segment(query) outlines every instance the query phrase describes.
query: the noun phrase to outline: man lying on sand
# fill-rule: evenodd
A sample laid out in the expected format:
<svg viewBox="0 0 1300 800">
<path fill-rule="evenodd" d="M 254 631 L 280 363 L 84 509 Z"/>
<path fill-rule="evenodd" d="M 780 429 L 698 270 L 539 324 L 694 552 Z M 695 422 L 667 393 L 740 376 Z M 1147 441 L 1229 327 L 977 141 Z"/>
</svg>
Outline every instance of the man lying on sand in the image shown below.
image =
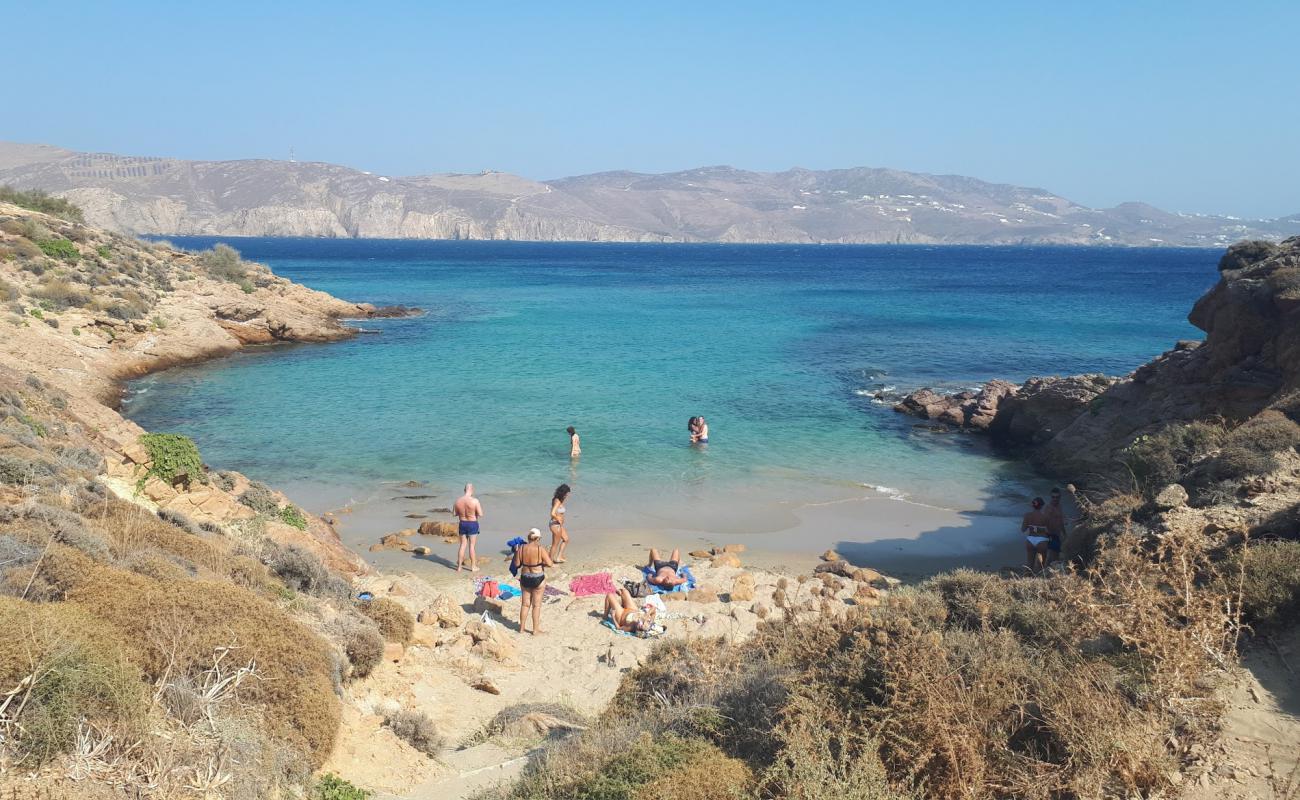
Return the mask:
<svg viewBox="0 0 1300 800">
<path fill-rule="evenodd" d="M 640 635 L 651 629 L 655 623 L 656 610 L 654 606 L 639 607 L 626 588 L 620 588 L 618 594 L 608 593 L 605 597 L 605 616 L 619 629 L 626 632 Z"/>
<path fill-rule="evenodd" d="M 652 547 L 649 551 L 648 567 L 654 572 L 646 578 L 646 582 L 670 591 L 677 586 L 686 583 L 688 579 L 678 575 L 680 564 L 680 549 L 674 549 L 669 560 L 660 560 L 658 550 Z"/>
</svg>

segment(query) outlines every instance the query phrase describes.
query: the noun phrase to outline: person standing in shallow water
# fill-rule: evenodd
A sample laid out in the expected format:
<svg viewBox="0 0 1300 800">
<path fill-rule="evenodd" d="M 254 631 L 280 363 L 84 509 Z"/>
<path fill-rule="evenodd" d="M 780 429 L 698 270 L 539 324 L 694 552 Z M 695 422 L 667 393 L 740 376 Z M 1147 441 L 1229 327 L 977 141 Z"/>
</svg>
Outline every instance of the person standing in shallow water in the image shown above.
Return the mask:
<svg viewBox="0 0 1300 800">
<path fill-rule="evenodd" d="M 479 533 L 479 521 L 483 514 L 481 503 L 474 495 L 474 487 L 472 483 L 466 483 L 464 494 L 454 503 L 453 512 L 459 519 L 458 533 L 459 543 L 456 571 L 461 572 L 468 547 L 470 571 L 477 572 L 476 540 Z"/>
<path fill-rule="evenodd" d="M 566 429 L 570 439 L 571 444 L 570 455 L 571 458 L 576 458 L 581 455 L 580 438 L 574 426 L 570 426 Z"/>
<path fill-rule="evenodd" d="M 569 539 L 565 518 L 566 512 L 565 503 L 571 491 L 569 484 L 561 484 L 554 492 L 551 505 L 549 525 L 553 538 L 550 550 L 550 556 L 555 564 L 565 563 L 565 553 Z"/>
<path fill-rule="evenodd" d="M 1049 542 L 1049 518 L 1044 509 L 1044 500 L 1040 497 L 1034 497 L 1031 503 L 1031 511 L 1027 512 L 1022 519 L 1022 533 L 1025 539 L 1027 565 L 1032 571 L 1037 572 L 1041 570 L 1045 564 L 1048 552 Z"/>
</svg>

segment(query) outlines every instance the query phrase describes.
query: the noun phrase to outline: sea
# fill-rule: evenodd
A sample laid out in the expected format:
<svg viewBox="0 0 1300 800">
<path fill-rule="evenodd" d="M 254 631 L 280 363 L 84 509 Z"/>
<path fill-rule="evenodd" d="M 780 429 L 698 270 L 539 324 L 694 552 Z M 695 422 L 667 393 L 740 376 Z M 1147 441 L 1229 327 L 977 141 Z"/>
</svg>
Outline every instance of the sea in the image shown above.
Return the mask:
<svg viewBox="0 0 1300 800">
<path fill-rule="evenodd" d="M 1219 250 L 1055 247 L 632 244 L 172 237 L 177 246 L 200 250 L 222 240 L 285 277 L 349 300 L 420 307 L 416 317 L 358 321 L 366 333 L 340 343 L 251 348 L 219 360 L 150 375 L 130 384 L 123 412 L 149 430 L 188 433 L 214 469 L 235 469 L 280 488 L 309 510 L 370 507 L 373 529 L 436 517 L 471 480 L 485 500 L 485 525 L 512 535 L 545 523 L 551 492 L 561 482 L 572 485 L 571 528 L 587 541 L 627 534 L 639 540 L 659 531 L 701 542 L 758 533 L 795 547 L 821 543 L 917 540 L 931 523 L 900 512 L 903 506 L 948 512 L 963 519 L 1012 519 L 1052 482 L 991 450 L 980 436 L 939 432 L 892 411 L 893 397 L 919 387 L 961 389 L 988 381 L 1089 372 L 1124 374 L 1198 331 L 1185 320 L 1192 303 L 1216 281 Z M 700 414 L 708 420 L 710 443 L 690 446 L 686 420 Z M 581 435 L 582 457 L 570 460 L 567 425 Z M 836 504 L 844 507 L 831 517 L 802 512 Z"/>
</svg>

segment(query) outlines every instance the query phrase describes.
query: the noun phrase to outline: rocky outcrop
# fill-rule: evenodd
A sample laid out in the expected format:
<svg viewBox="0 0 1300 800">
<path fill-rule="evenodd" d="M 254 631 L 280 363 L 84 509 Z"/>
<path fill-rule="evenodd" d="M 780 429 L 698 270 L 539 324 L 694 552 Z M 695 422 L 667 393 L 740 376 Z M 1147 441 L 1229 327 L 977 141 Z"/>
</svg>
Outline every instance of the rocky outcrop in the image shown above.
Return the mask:
<svg viewBox="0 0 1300 800">
<path fill-rule="evenodd" d="M 1033 378 L 1018 387 L 995 380 L 979 391 L 945 395 L 926 388 L 910 394 L 895 405 L 895 411 L 989 433 L 997 442 L 1025 449 L 1040 466 L 1077 479 L 1089 473 L 1104 472 L 1114 465 L 1116 454 L 1140 435 L 1171 423 L 1213 418 L 1238 423 L 1300 391 L 1300 236 L 1280 243 L 1246 242 L 1231 246 L 1220 262 L 1221 279 L 1193 308 L 1188 319 L 1207 334 L 1204 341 L 1179 341 L 1174 348 L 1121 379 L 1097 375 Z"/>
<path fill-rule="evenodd" d="M 339 320 L 394 314 L 395 310 L 347 302 L 280 278 L 261 265 L 242 262 L 243 281 L 216 278 L 204 266 L 199 255 L 143 242 L 0 202 L 0 294 L 11 310 L 0 345 L 0 366 L 63 393 L 68 413 L 92 434 L 94 450 L 105 459 L 101 479 L 120 496 L 145 507 L 218 528 L 245 523 L 256 514 L 237 499 L 249 482 L 237 473 L 225 473 L 226 487 L 194 474 L 175 484 L 148 477 L 149 453 L 139 442 L 145 431 L 115 411 L 121 381 L 173 366 L 229 354 L 247 345 L 275 342 L 331 342 L 357 334 Z M 329 569 L 353 575 L 370 571 L 365 562 L 345 547 L 331 526 L 309 514 L 300 528 L 272 519 L 264 525 L 268 538 L 313 552 Z M 57 264 L 39 248 L 40 242 L 60 257 Z M 279 507 L 288 506 L 288 498 L 275 494 Z"/>
</svg>

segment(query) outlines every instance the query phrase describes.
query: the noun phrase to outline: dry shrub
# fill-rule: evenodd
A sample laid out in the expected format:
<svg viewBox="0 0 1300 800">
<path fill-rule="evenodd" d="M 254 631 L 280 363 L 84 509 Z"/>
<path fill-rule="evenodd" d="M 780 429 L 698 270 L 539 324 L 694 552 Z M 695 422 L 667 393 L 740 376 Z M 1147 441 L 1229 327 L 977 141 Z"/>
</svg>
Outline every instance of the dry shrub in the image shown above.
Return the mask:
<svg viewBox="0 0 1300 800">
<path fill-rule="evenodd" d="M 1277 540 L 1258 542 L 1235 551 L 1225 572 L 1230 585 L 1239 575 L 1242 587 L 1242 609 L 1249 621 L 1258 629 L 1275 627 L 1295 620 L 1300 611 L 1300 542 Z"/>
<path fill-rule="evenodd" d="M 1040 578 L 1003 578 L 964 570 L 935 578 L 920 588 L 895 589 L 879 608 L 858 608 L 813 623 L 764 623 L 747 645 L 731 649 L 709 641 L 662 642 L 643 666 L 627 675 L 600 729 L 557 743 L 514 791 L 529 797 L 635 796 L 627 765 L 614 754 L 635 750 L 638 730 L 706 742 L 757 774 L 757 795 L 775 798 L 1038 798 L 1122 796 L 1168 792 L 1171 776 L 1191 747 L 1208 741 L 1219 713 L 1210 678 L 1231 662 L 1236 624 L 1205 541 L 1198 534 L 1173 532 L 1155 538 L 1126 535 L 1103 543 L 1095 567 L 1084 574 L 1055 574 Z"/>
<path fill-rule="evenodd" d="M 106 498 L 101 506 L 89 512 L 87 518 L 111 538 L 113 555 L 124 560 L 137 551 L 162 551 L 180 559 L 182 563 L 190 563 L 222 575 L 227 574 L 226 549 L 222 541 L 188 533 L 170 522 L 164 520 L 135 504 L 115 498 Z"/>
<path fill-rule="evenodd" d="M 20 693 L 7 712 L 19 723 L 12 730 L 17 753 L 40 763 L 72 748 L 80 724 L 86 722 L 116 731 L 126 741 L 141 732 L 147 702 L 140 671 L 125 659 L 126 644 L 115 631 L 104 629 L 92 614 L 68 603 L 38 604 L 0 597 L 0 688 L 4 694 L 15 688 L 26 689 L 23 679 L 30 679 L 30 694 Z M 0 750 L 4 749 L 4 737 L 0 735 Z"/>
<path fill-rule="evenodd" d="M 391 729 L 396 736 L 409 744 L 418 751 L 432 757 L 437 755 L 445 746 L 445 740 L 438 732 L 431 718 L 424 712 L 413 710 L 399 710 L 385 717 L 385 725 Z"/>
<path fill-rule="evenodd" d="M 368 676 L 382 659 L 385 643 L 383 638 L 373 620 L 359 615 L 341 618 L 337 623 L 335 639 L 341 644 L 345 655 L 352 667 L 352 676 L 358 678 Z"/>
<path fill-rule="evenodd" d="M 74 284 L 60 278 L 54 278 L 46 281 L 29 294 L 36 299 L 46 301 L 51 304 L 54 310 L 61 310 L 84 307 L 91 303 L 91 296 L 86 287 Z"/>
<path fill-rule="evenodd" d="M 260 678 L 241 687 L 241 699 L 259 708 L 269 732 L 306 754 L 313 767 L 320 765 L 332 747 L 340 714 L 333 688 L 334 665 L 328 645 L 318 636 L 251 592 L 224 582 L 201 580 L 154 580 L 92 562 L 74 552 L 61 548 L 50 552 L 45 570 L 71 601 L 93 610 L 99 620 L 132 645 L 128 657 L 142 669 L 148 681 L 207 668 L 212 653 L 220 648 L 235 647 L 239 658 L 255 661 Z"/>
<path fill-rule="evenodd" d="M 350 583 L 331 573 L 315 554 L 300 546 L 267 540 L 263 545 L 262 557 L 268 568 L 274 573 L 291 589 L 316 596 L 345 599 L 351 595 Z"/>
<path fill-rule="evenodd" d="M 1300 446 L 1300 426 L 1278 411 L 1266 410 L 1232 430 L 1227 436 L 1220 451 L 1207 466 L 1206 472 L 1208 479 L 1221 481 L 1238 479 L 1250 475 L 1266 474 L 1277 468 L 1276 453 Z"/>
<path fill-rule="evenodd" d="M 397 602 L 387 598 L 377 598 L 370 601 L 359 603 L 358 610 L 375 622 L 381 634 L 386 641 L 399 642 L 405 645 L 409 643 L 414 631 L 414 618 L 407 609 Z"/>
</svg>

